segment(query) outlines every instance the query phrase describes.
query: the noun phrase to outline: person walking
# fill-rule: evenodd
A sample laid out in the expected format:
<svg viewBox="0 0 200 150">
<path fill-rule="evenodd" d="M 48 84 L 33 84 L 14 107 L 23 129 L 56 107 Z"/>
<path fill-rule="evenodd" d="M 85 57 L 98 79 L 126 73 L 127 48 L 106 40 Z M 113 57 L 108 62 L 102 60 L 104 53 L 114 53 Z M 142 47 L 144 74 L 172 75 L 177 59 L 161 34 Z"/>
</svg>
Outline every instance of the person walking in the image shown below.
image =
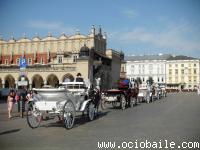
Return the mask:
<svg viewBox="0 0 200 150">
<path fill-rule="evenodd" d="M 9 93 L 9 94 L 7 98 L 8 114 L 8 118 L 11 118 L 13 116 L 11 114 L 12 112 L 14 100 L 14 92 L 12 89 Z"/>
<path fill-rule="evenodd" d="M 200 86 L 198 86 L 197 90 L 197 94 L 200 95 Z"/>
</svg>

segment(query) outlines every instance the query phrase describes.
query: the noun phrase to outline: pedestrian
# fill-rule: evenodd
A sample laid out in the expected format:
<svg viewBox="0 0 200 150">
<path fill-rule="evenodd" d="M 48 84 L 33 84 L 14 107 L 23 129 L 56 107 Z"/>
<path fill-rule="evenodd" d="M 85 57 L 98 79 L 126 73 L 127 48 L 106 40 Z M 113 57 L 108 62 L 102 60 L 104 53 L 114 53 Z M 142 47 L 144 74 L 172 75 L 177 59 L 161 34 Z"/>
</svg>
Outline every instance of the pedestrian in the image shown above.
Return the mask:
<svg viewBox="0 0 200 150">
<path fill-rule="evenodd" d="M 21 102 L 21 117 L 23 118 L 24 117 L 25 107 L 26 99 L 27 91 L 25 87 L 22 87 L 21 94 L 20 92 Z"/>
<path fill-rule="evenodd" d="M 11 118 L 13 116 L 11 114 L 12 112 L 14 100 L 14 92 L 12 89 L 9 93 L 9 94 L 7 98 L 8 114 L 8 118 Z"/>
<path fill-rule="evenodd" d="M 20 112 L 20 91 L 18 90 L 15 95 L 15 100 L 17 104 L 17 108 L 19 114 Z"/>
<path fill-rule="evenodd" d="M 26 96 L 27 103 L 30 103 L 31 100 L 32 102 L 33 98 L 33 91 L 29 91 L 27 95 Z"/>
<path fill-rule="evenodd" d="M 200 86 L 198 86 L 197 90 L 197 94 L 200 95 Z"/>
</svg>

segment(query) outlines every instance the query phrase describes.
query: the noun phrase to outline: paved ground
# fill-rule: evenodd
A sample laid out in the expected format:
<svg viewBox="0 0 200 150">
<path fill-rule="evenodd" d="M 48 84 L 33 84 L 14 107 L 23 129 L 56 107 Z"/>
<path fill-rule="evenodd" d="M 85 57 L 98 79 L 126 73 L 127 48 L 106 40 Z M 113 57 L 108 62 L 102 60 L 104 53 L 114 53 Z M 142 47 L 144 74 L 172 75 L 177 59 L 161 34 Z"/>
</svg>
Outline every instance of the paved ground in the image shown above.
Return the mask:
<svg viewBox="0 0 200 150">
<path fill-rule="evenodd" d="M 36 129 L 29 128 L 25 118 L 15 117 L 11 119 L 7 119 L 6 106 L 5 102 L 0 104 L 0 149 L 17 149 L 21 150 L 26 149 L 34 150 L 39 149 L 44 150 L 54 150 L 58 149 L 65 150 L 87 150 L 91 149 L 93 150 L 98 149 L 98 142 L 116 142 L 116 144 L 121 146 L 121 142 L 129 142 L 135 143 L 137 141 L 143 141 L 147 140 L 153 142 L 162 142 L 166 140 L 169 142 L 173 141 L 179 146 L 182 141 L 191 142 L 196 141 L 200 142 L 200 96 L 197 96 L 196 93 L 180 93 L 176 94 L 169 94 L 167 98 L 148 104 L 141 104 L 133 108 L 129 108 L 123 111 L 119 109 L 110 109 L 101 112 L 100 117 L 92 122 L 88 122 L 83 119 L 77 119 L 75 127 L 71 130 L 67 130 L 60 124 L 56 124 L 56 119 Z M 115 147 L 115 149 L 122 149 L 122 147 Z"/>
</svg>

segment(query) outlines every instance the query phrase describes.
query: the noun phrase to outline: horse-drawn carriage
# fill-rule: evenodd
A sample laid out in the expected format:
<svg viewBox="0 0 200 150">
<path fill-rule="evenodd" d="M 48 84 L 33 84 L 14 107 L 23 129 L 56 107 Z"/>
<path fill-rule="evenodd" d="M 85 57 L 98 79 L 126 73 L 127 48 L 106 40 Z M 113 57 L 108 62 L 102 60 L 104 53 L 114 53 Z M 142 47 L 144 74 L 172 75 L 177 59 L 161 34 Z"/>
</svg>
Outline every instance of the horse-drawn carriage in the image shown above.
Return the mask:
<svg viewBox="0 0 200 150">
<path fill-rule="evenodd" d="M 123 110 L 128 106 L 132 107 L 137 104 L 137 97 L 139 90 L 134 84 L 131 84 L 129 80 L 125 80 L 121 82 L 120 81 L 118 88 L 119 89 L 113 89 L 105 91 L 102 92 L 101 103 L 102 109 L 106 109 L 110 103 L 113 107 L 117 107 L 119 104 L 122 110 Z"/>
<path fill-rule="evenodd" d="M 99 91 L 96 89 L 87 89 L 84 83 L 82 82 L 72 82 L 68 83 L 64 83 L 62 87 L 60 88 L 49 88 L 33 89 L 35 93 L 33 99 L 33 101 L 29 104 L 27 112 L 27 119 L 28 125 L 32 128 L 37 128 L 44 119 L 43 117 L 46 116 L 50 116 L 50 118 L 53 118 L 57 116 L 60 120 L 62 120 L 66 129 L 69 129 L 73 127 L 77 112 L 83 112 L 81 113 L 87 112 L 87 117 L 88 115 L 89 120 L 93 120 L 98 111 L 99 99 L 100 101 L 99 95 Z"/>
<path fill-rule="evenodd" d="M 138 101 L 140 102 L 144 102 L 149 103 L 152 99 L 152 91 L 150 87 L 141 87 L 139 88 Z"/>
</svg>

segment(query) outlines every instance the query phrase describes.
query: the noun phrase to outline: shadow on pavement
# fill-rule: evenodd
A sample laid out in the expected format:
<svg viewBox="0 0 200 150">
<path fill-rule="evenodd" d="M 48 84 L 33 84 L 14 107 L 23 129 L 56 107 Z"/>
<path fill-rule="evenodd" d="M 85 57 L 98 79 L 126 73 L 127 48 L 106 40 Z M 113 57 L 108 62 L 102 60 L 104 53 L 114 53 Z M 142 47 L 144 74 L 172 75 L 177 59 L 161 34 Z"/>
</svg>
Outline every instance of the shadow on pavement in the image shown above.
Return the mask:
<svg viewBox="0 0 200 150">
<path fill-rule="evenodd" d="M 76 116 L 73 128 L 75 128 L 79 126 L 83 125 L 87 123 L 92 122 L 91 120 L 90 122 L 86 114 L 83 115 L 85 116 L 79 115 Z M 43 124 L 39 126 L 41 127 L 64 127 L 63 121 L 58 121 L 56 122 L 52 122 L 48 123 L 47 121 L 47 124 L 44 124 L 44 121 Z M 97 120 L 105 116 L 110 112 L 108 111 L 106 112 L 99 112 L 99 113 L 95 118 L 93 121 Z"/>
<path fill-rule="evenodd" d="M 13 130 L 3 131 L 5 132 L 0 132 L 0 135 L 9 134 L 20 131 L 22 129 L 11 129 Z"/>
</svg>

